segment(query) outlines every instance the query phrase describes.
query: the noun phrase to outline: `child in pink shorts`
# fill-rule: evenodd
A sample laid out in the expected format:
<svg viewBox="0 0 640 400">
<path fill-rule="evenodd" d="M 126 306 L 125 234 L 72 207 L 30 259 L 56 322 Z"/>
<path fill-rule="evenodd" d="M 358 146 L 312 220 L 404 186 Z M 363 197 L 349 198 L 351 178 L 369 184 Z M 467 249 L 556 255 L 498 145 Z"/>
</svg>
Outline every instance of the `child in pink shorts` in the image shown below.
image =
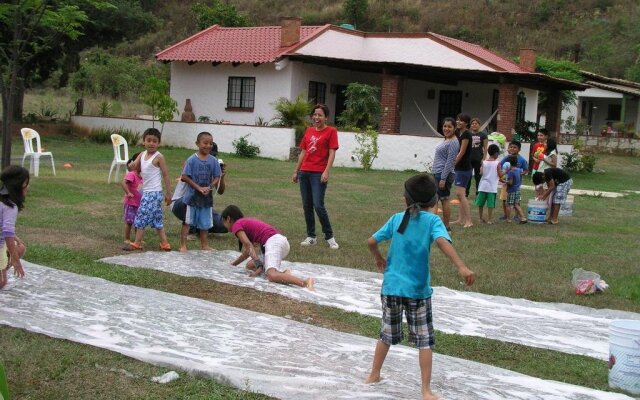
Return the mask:
<svg viewBox="0 0 640 400">
<path fill-rule="evenodd" d="M 127 167 L 128 171 L 125 175 L 121 184 L 125 194 L 123 199 L 124 207 L 124 244 L 126 248 L 131 242 L 131 229 L 139 207 L 142 195 L 140 191 L 143 181 L 139 171 L 130 168 L 140 153 L 136 153 L 127 163 Z"/>
</svg>

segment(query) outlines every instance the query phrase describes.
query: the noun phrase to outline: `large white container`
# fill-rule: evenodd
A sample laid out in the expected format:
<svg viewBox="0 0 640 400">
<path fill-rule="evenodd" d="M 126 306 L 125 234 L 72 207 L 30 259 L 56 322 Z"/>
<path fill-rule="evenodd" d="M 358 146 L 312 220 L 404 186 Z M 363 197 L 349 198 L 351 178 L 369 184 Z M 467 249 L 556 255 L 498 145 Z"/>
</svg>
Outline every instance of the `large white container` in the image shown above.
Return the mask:
<svg viewBox="0 0 640 400">
<path fill-rule="evenodd" d="M 640 320 L 615 320 L 610 324 L 609 331 L 610 334 L 609 339 L 610 348 L 609 365 L 610 367 L 608 380 L 610 387 L 621 389 L 636 395 L 640 395 Z"/>
<path fill-rule="evenodd" d="M 528 201 L 527 206 L 527 219 L 531 222 L 544 223 L 546 219 L 546 215 L 548 207 L 547 201 L 541 201 L 533 199 Z"/>
<path fill-rule="evenodd" d="M 567 197 L 565 203 L 561 205 L 559 212 L 559 216 L 572 216 L 574 207 L 574 196 L 572 195 L 567 195 Z"/>
</svg>

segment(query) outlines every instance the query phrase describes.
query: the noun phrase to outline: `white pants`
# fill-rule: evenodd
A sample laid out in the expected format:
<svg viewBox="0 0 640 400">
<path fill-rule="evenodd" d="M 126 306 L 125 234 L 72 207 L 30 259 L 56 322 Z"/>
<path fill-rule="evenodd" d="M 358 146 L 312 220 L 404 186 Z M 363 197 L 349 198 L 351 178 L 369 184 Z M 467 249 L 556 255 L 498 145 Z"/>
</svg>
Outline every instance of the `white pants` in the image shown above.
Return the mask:
<svg viewBox="0 0 640 400">
<path fill-rule="evenodd" d="M 264 259 L 265 274 L 270 268 L 275 268 L 280 272 L 284 272 L 281 266 L 282 260 L 288 255 L 290 248 L 289 242 L 286 237 L 280 234 L 275 234 L 268 239 L 264 246 L 265 250 Z"/>
</svg>

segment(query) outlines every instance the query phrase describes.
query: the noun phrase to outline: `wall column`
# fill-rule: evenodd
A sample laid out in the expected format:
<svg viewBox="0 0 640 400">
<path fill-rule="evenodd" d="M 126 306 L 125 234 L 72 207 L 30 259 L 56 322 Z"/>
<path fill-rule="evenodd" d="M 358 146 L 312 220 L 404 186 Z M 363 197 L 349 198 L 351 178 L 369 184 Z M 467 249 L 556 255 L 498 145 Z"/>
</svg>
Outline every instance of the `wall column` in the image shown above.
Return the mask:
<svg viewBox="0 0 640 400">
<path fill-rule="evenodd" d="M 381 117 L 379 127 L 380 133 L 389 134 L 400 134 L 400 119 L 403 79 L 401 76 L 384 73 L 382 77 L 381 100 Z"/>
<path fill-rule="evenodd" d="M 511 142 L 516 121 L 517 93 L 518 87 L 513 84 L 499 83 L 499 92 L 497 121 L 497 130 L 506 136 L 507 140 Z"/>
<path fill-rule="evenodd" d="M 562 95 L 561 91 L 556 90 L 547 92 L 547 105 L 545 127 L 548 131 L 551 137 L 555 137 L 559 142 L 560 136 L 560 125 L 562 106 Z"/>
</svg>

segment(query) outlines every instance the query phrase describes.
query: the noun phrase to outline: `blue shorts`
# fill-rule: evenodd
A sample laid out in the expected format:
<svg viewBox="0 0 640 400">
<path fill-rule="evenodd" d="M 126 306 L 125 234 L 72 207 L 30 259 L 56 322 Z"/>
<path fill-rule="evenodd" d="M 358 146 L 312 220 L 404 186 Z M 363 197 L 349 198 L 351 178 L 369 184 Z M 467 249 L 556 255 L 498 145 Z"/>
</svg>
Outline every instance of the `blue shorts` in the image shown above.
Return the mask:
<svg viewBox="0 0 640 400">
<path fill-rule="evenodd" d="M 403 316 L 403 312 L 406 316 L 409 330 L 409 340 L 421 349 L 429 348 L 433 348 L 435 343 L 434 338 L 431 298 L 421 299 L 412 299 L 404 297 L 381 295 L 383 316 L 382 317 L 382 326 L 380 336 L 380 340 L 387 344 L 397 344 L 401 342 L 403 338 L 402 326 Z"/>
<path fill-rule="evenodd" d="M 460 187 L 466 188 L 470 181 L 472 176 L 473 170 L 471 169 L 472 170 L 464 171 L 455 171 L 455 186 Z"/>
<path fill-rule="evenodd" d="M 137 229 L 143 229 L 148 226 L 150 226 L 155 229 L 163 229 L 163 212 L 162 207 L 163 195 L 163 191 L 157 191 L 153 192 L 143 192 L 143 193 L 140 205 L 134 221 L 134 227 Z"/>
<path fill-rule="evenodd" d="M 194 227 L 201 230 L 207 230 L 213 226 L 213 222 L 212 207 L 201 207 L 187 206 L 186 209 L 185 222 Z"/>
</svg>

